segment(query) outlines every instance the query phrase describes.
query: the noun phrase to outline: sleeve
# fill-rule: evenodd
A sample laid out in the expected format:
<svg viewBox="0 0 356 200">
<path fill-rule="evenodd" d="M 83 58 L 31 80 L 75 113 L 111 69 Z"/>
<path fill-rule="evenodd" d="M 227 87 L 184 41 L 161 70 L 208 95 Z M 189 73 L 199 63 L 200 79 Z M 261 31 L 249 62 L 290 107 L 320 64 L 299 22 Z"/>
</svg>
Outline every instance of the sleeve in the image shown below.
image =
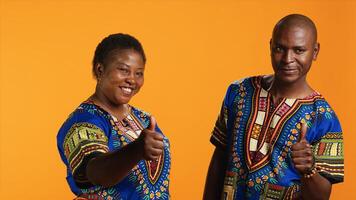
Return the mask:
<svg viewBox="0 0 356 200">
<path fill-rule="evenodd" d="M 92 186 L 90 182 L 86 179 L 86 166 L 89 160 L 101 154 L 105 153 L 109 151 L 108 144 L 108 139 L 104 131 L 105 129 L 99 119 L 98 119 L 92 117 L 88 119 L 81 119 L 77 120 L 71 124 L 70 128 L 66 131 L 62 146 L 65 158 L 68 164 L 70 170 L 78 187 L 82 188 L 86 188 Z"/>
<path fill-rule="evenodd" d="M 210 142 L 217 147 L 222 149 L 225 150 L 228 142 L 228 115 L 230 102 L 231 96 L 232 85 L 230 85 L 227 91 L 221 107 L 220 112 L 217 119 L 210 138 Z"/>
<path fill-rule="evenodd" d="M 341 126 L 334 112 L 329 108 L 319 108 L 323 112 L 318 120 L 317 134 L 320 134 L 319 139 L 312 143 L 313 152 L 315 160 L 315 164 L 319 172 L 319 174 L 329 180 L 332 184 L 336 183 L 343 182 L 344 174 L 344 159 L 343 136 Z"/>
<path fill-rule="evenodd" d="M 210 138 L 210 142 L 215 145 L 215 146 L 220 148 L 225 149 L 227 145 L 227 116 L 228 118 L 227 111 L 227 107 L 223 104 L 221 107 L 220 114 L 219 114 L 212 132 L 212 134 Z"/>
</svg>

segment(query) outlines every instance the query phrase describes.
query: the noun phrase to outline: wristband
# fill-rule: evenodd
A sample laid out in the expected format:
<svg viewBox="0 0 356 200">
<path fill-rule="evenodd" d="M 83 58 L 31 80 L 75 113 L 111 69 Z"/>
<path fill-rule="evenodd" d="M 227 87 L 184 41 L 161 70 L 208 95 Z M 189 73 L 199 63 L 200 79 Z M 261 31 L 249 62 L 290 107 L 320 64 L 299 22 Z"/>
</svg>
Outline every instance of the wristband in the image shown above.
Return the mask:
<svg viewBox="0 0 356 200">
<path fill-rule="evenodd" d="M 313 155 L 313 162 L 312 166 L 308 171 L 308 173 L 303 174 L 303 177 L 307 179 L 308 179 L 314 176 L 318 171 L 318 169 L 315 163 L 315 159 Z"/>
<path fill-rule="evenodd" d="M 308 179 L 314 176 L 317 172 L 318 171 L 316 167 L 315 168 L 315 164 L 310 170 L 309 168 L 309 172 L 303 175 L 304 178 Z"/>
</svg>

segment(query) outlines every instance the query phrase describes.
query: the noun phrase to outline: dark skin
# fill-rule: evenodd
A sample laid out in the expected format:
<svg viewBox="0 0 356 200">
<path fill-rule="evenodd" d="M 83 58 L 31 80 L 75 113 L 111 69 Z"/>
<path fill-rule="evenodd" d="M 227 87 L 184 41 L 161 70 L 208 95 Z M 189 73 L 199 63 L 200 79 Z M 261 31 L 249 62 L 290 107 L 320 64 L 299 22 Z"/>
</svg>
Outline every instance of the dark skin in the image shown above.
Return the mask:
<svg viewBox="0 0 356 200">
<path fill-rule="evenodd" d="M 139 91 L 143 84 L 144 63 L 141 55 L 134 50 L 130 49 L 124 50 L 113 50 L 105 60 L 105 63 L 96 63 L 95 70 L 98 80 L 95 93 L 89 99 L 119 120 L 125 118 L 129 111 L 128 101 Z M 88 163 L 86 169 L 86 174 L 87 178 L 92 184 L 106 187 L 110 187 L 115 185 L 125 178 L 134 166 L 142 159 L 149 160 L 157 160 L 162 154 L 164 146 L 163 141 L 163 136 L 155 131 L 156 123 L 155 119 L 151 117 L 150 126 L 141 132 L 140 136 L 134 141 L 125 146 L 119 150 L 103 154 L 91 159 Z"/>
<path fill-rule="evenodd" d="M 273 68 L 275 72 L 274 77 L 274 81 L 271 90 L 272 97 L 275 104 L 279 103 L 281 98 L 304 98 L 312 94 L 314 91 L 307 82 L 306 78 L 313 61 L 316 60 L 320 47 L 319 43 L 316 42 L 316 33 L 309 23 L 299 18 L 290 18 L 276 27 L 271 42 L 271 57 Z M 294 166 L 301 176 L 302 190 L 301 194 L 303 199 L 329 199 L 331 191 L 331 183 L 318 173 L 307 179 L 303 175 L 308 173 L 313 164 L 313 159 L 311 146 L 305 138 L 307 130 L 306 124 L 302 124 L 302 128 L 300 140 L 291 147 L 291 155 Z"/>
<path fill-rule="evenodd" d="M 290 16 L 281 20 L 275 27 L 272 38 L 270 42 L 271 58 L 274 73 L 274 77 L 265 77 L 262 83 L 265 88 L 271 88 L 272 99 L 275 105 L 279 103 L 281 98 L 304 98 L 312 94 L 314 91 L 307 82 L 306 78 L 313 61 L 316 59 L 319 52 L 320 46 L 317 40 L 316 30 L 311 21 L 302 16 Z M 307 130 L 305 125 L 302 125 L 302 128 L 300 140 L 292 146 L 291 151 L 292 163 L 301 176 L 301 191 L 302 199 L 329 199 L 331 191 L 331 183 L 318 173 L 308 179 L 303 177 L 304 174 L 308 173 L 313 163 L 313 159 L 311 146 L 306 139 Z M 225 169 L 226 155 L 222 155 L 219 152 L 217 157 L 216 155 L 217 147 L 212 158 L 207 177 L 203 199 L 221 199 L 222 189 L 216 186 L 224 183 L 221 179 L 220 176 L 224 177 L 225 174 L 219 170 Z"/>
<path fill-rule="evenodd" d="M 274 98 L 276 101 L 283 97 L 288 98 L 303 98 L 309 95 L 314 91 L 307 82 L 306 78 L 312 64 L 313 60 L 316 60 L 320 47 L 320 45 L 314 41 L 314 37 L 310 28 L 302 26 L 291 25 L 280 30 L 280 28 L 274 32 L 273 37 L 270 42 L 271 58 L 274 74 L 274 81 L 270 92 L 272 93 Z"/>
<path fill-rule="evenodd" d="M 306 139 L 307 128 L 307 124 L 302 124 L 302 129 L 300 138 L 298 142 L 293 145 L 291 149 L 292 151 L 291 153 L 292 161 L 296 170 L 301 174 L 306 174 L 313 165 L 313 159 L 311 146 Z M 323 177 L 318 173 L 310 178 L 306 178 L 302 177 L 301 179 L 302 185 L 302 199 L 329 199 L 331 192 L 331 185 L 329 181 Z"/>
<path fill-rule="evenodd" d="M 226 152 L 219 148 L 215 148 L 210 164 L 208 171 L 208 175 L 207 175 L 204 193 L 203 199 L 206 200 L 214 200 L 221 199 L 220 197 L 222 193 L 223 186 L 225 174 L 227 159 L 227 157 Z"/>
</svg>

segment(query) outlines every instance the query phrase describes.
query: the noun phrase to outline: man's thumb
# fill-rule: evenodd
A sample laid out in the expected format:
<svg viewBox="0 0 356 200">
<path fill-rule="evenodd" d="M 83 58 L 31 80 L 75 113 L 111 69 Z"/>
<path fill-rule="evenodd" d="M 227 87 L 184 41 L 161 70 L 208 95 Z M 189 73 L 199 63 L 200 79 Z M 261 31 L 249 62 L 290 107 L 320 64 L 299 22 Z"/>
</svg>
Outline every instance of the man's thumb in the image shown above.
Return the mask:
<svg viewBox="0 0 356 200">
<path fill-rule="evenodd" d="M 301 131 L 299 139 L 298 143 L 299 142 L 304 139 L 305 139 L 307 131 L 307 124 L 305 123 L 301 123 Z"/>
</svg>

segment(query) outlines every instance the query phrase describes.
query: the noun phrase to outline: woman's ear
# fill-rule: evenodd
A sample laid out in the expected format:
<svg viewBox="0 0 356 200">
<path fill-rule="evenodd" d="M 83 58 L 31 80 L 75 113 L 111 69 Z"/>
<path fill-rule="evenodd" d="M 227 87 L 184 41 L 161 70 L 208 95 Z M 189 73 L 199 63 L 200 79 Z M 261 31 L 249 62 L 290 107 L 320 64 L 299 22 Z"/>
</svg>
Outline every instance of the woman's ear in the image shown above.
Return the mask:
<svg viewBox="0 0 356 200">
<path fill-rule="evenodd" d="M 103 70 L 103 65 L 100 63 L 96 63 L 95 66 L 95 72 L 98 79 L 100 79 L 101 75 L 102 77 L 103 72 L 104 68 Z"/>
</svg>

